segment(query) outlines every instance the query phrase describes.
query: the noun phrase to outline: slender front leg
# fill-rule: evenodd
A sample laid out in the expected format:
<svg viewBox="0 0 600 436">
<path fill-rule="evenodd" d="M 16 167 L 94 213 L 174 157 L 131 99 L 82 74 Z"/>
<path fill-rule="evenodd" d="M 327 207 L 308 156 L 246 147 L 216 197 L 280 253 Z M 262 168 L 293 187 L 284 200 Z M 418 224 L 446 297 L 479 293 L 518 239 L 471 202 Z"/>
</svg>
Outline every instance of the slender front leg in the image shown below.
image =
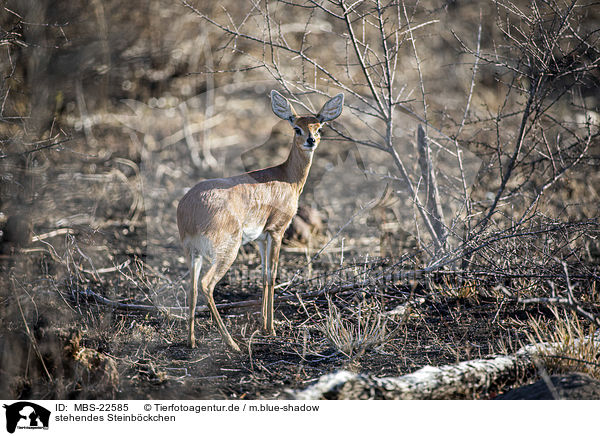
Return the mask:
<svg viewBox="0 0 600 436">
<path fill-rule="evenodd" d="M 192 280 L 189 299 L 188 328 L 189 337 L 188 338 L 188 344 L 190 348 L 195 348 L 195 337 L 194 333 L 195 317 L 195 310 L 197 302 L 198 290 L 198 285 L 202 264 L 202 257 L 191 254 L 190 257 L 190 271 Z"/>
<path fill-rule="evenodd" d="M 267 319 L 267 297 L 268 293 L 267 280 L 267 265 L 270 265 L 268 256 L 270 251 L 267 246 L 267 241 L 270 237 L 268 235 L 264 240 L 260 241 L 256 241 L 258 248 L 260 252 L 260 260 L 262 272 L 263 296 L 263 301 L 261 314 L 263 319 L 263 328 L 264 326 L 264 320 Z"/>
<path fill-rule="evenodd" d="M 273 234 L 268 234 L 267 239 L 267 248 L 266 252 L 268 253 L 266 265 L 267 265 L 267 278 L 266 276 L 267 285 L 265 286 L 266 294 L 263 301 L 263 328 L 271 335 L 275 336 L 274 323 L 274 289 L 277 272 L 279 256 L 282 239 L 282 235 Z"/>
</svg>

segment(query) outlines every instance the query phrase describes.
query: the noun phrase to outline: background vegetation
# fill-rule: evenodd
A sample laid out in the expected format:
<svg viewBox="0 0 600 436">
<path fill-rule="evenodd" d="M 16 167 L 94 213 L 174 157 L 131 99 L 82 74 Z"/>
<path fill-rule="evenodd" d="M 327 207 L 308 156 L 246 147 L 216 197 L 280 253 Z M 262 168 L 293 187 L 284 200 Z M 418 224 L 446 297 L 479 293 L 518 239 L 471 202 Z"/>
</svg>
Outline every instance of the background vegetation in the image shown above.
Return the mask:
<svg viewBox="0 0 600 436">
<path fill-rule="evenodd" d="M 76 2 L 20 0 L 3 2 L 0 12 L 0 223 L 2 230 L 0 268 L 0 393 L 11 398 L 131 398 L 154 397 L 227 398 L 277 398 L 288 389 L 301 389 L 326 372 L 342 368 L 385 376 L 404 374 L 422 367 L 514 352 L 527 342 L 562 342 L 561 352 L 541 360 L 534 370 L 473 395 L 487 398 L 545 372 L 583 371 L 598 376 L 598 312 L 600 117 L 600 8 L 592 1 L 311 1 L 218 2 L 149 0 Z M 224 348 L 208 317 L 199 314 L 199 349 L 185 347 L 186 268 L 179 245 L 174 213 L 178 198 L 199 179 L 223 176 L 278 163 L 286 157 L 291 131 L 271 114 L 268 93 L 273 87 L 285 93 L 301 113 L 320 107 L 327 96 L 343 91 L 347 99 L 343 116 L 326 130 L 283 252 L 276 304 L 277 338 L 264 337 L 259 331 L 259 261 L 253 247 L 247 247 L 216 291 L 229 328 L 246 352 L 235 356 Z"/>
</svg>

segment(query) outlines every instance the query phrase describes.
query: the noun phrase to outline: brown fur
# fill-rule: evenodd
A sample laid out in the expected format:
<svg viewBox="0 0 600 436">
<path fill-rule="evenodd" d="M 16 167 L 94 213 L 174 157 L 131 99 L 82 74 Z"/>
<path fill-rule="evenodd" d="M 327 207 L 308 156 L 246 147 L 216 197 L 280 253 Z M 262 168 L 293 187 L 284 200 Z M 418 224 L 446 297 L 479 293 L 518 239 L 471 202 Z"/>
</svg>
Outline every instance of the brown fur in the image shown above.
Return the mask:
<svg viewBox="0 0 600 436">
<path fill-rule="evenodd" d="M 301 129 L 294 136 L 293 145 L 286 161 L 279 165 L 227 178 L 206 180 L 199 183 L 184 195 L 177 208 L 177 220 L 179 232 L 190 267 L 192 278 L 189 317 L 189 342 L 191 347 L 195 347 L 194 328 L 194 316 L 198 286 L 225 341 L 232 349 L 240 350 L 229 334 L 216 308 L 213 296 L 214 287 L 231 266 L 241 245 L 255 239 L 260 247 L 263 269 L 263 328 L 273 335 L 273 293 L 281 242 L 283 235 L 298 207 L 298 199 L 306 181 L 314 152 L 320 140 L 319 132 L 322 122 L 337 117 L 341 111 L 342 98 L 335 101 L 335 105 L 327 106 L 333 99 L 323 107 L 322 112 L 327 109 L 336 116 L 324 115 L 297 117 L 288 102 L 277 93 L 272 92 L 273 110 L 277 115 L 290 121 L 294 129 Z"/>
</svg>

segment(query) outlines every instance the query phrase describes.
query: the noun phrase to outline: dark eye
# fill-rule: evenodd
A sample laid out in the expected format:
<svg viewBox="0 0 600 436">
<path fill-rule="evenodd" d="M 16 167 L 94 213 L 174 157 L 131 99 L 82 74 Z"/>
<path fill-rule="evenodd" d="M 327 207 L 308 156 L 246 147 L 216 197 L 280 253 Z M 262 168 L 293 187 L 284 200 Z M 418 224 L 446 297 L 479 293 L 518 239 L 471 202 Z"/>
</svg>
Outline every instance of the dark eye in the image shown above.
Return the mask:
<svg viewBox="0 0 600 436">
<path fill-rule="evenodd" d="M 297 135 L 302 135 L 302 132 L 300 128 L 296 127 L 295 126 L 294 130 Z"/>
</svg>

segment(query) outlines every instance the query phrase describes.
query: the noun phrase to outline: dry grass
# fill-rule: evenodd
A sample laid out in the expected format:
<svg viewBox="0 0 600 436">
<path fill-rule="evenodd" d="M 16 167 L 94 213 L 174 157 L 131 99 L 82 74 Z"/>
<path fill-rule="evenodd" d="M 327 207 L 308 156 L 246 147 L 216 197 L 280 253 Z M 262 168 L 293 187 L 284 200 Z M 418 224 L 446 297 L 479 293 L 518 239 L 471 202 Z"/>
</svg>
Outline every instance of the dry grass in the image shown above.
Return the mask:
<svg viewBox="0 0 600 436">
<path fill-rule="evenodd" d="M 597 276 L 600 253 L 598 171 L 599 135 L 589 145 L 589 160 L 565 173 L 535 204 L 538 188 L 570 165 L 582 149 L 576 142 L 561 154 L 570 137 L 538 124 L 526 139 L 517 172 L 490 223 L 493 231 L 505 229 L 506 233 L 481 237 L 471 263 L 469 276 L 460 271 L 447 280 L 433 274 L 379 284 L 379 276 L 425 268 L 427 237 L 419 226 L 388 155 L 379 150 L 325 138 L 300 201 L 322 213 L 324 230 L 306 245 L 284 247 L 278 283 L 294 282 L 276 291 L 283 299 L 275 313 L 280 322 L 276 338 L 250 337 L 252 356 L 233 355 L 224 350 L 211 319 L 198 316 L 199 348 L 193 351 L 185 346 L 185 326 L 179 313 L 124 311 L 87 299 L 88 290 L 114 301 L 147 306 L 185 308 L 188 279 L 173 214 L 183 190 L 203 178 L 218 177 L 279 163 L 289 144 L 289 125 L 275 125 L 266 96 L 271 86 L 280 88 L 267 73 L 242 53 L 261 60 L 264 47 L 239 39 L 235 41 L 202 21 L 178 2 L 135 0 L 129 3 L 105 0 L 102 13 L 74 2 L 27 9 L 24 2 L 9 6 L 25 18 L 6 13 L 0 19 L 4 29 L 26 29 L 28 48 L 1 38 L 6 44 L 0 132 L 0 329 L 0 393 L 17 398 L 262 398 L 279 395 L 283 386 L 296 387 L 352 361 L 371 374 L 408 373 L 426 365 L 441 365 L 502 352 L 513 354 L 524 340 L 561 343 L 561 348 L 543 359 L 549 373 L 575 369 L 598 376 L 598 344 L 588 339 L 595 331 L 569 313 L 540 311 L 538 302 L 524 307 L 507 298 L 548 298 L 547 279 L 565 290 L 558 258 L 568 260 L 576 300 L 596 313 L 600 303 Z M 463 148 L 470 200 L 463 209 L 461 176 L 454 160 L 439 151 L 436 156 L 439 181 L 453 238 L 462 238 L 461 219 L 481 219 L 498 191 L 498 162 L 508 161 L 514 147 L 523 100 L 521 91 L 511 86 L 511 71 L 481 61 L 474 75 L 474 57 L 461 45 L 476 49 L 478 24 L 482 24 L 481 54 L 490 53 L 501 42 L 510 48 L 495 20 L 498 2 L 481 3 L 476 9 L 466 2 L 415 2 L 413 24 L 428 24 L 413 30 L 419 57 L 410 43 L 403 44 L 396 83 L 405 89 L 407 109 L 422 116 L 421 103 L 427 103 L 431 140 Z M 294 15 L 283 1 L 277 16 L 287 42 L 298 45 L 303 36 L 296 24 L 313 20 L 303 46 L 332 72 L 352 82 L 351 89 L 360 93 L 365 81 L 354 73 L 356 62 L 340 62 L 346 30 L 338 25 L 328 26 L 326 14 L 306 8 Z M 260 261 L 252 249 L 246 250 L 215 291 L 226 303 L 259 299 Z M 414 135 L 419 121 L 399 111 L 394 135 L 409 172 L 419 180 Z M 355 260 L 368 265 L 361 280 L 378 282 L 378 298 L 359 298 L 362 288 L 338 293 L 327 302 L 317 290 L 355 283 L 361 272 L 352 270 L 348 277 L 334 271 Z M 592 87 L 583 111 L 577 98 L 559 105 L 547 114 L 571 124 L 570 133 L 587 125 L 576 120 L 586 112 L 596 117 L 600 110 Z M 258 309 L 248 307 L 223 313 L 237 339 L 259 328 Z M 202 12 L 222 22 L 242 22 L 253 5 L 230 1 L 218 5 L 202 4 Z M 10 245 L 8 219 L 17 217 L 30 224 L 33 240 L 20 250 Z M 364 127 L 361 105 L 345 109 L 343 127 L 368 139 L 381 133 Z M 312 76 L 301 57 L 279 62 L 291 79 Z M 81 345 L 66 357 L 62 350 L 71 339 L 60 332 L 74 325 L 81 333 Z M 203 169 L 199 144 L 206 145 L 222 168 Z M 539 214 L 523 220 L 521 233 L 511 233 L 513 225 L 530 203 Z M 378 47 L 379 28 L 366 26 L 366 47 Z M 581 26 L 597 28 L 599 9 L 591 7 Z M 242 30 L 264 32 L 258 14 Z M 304 104 L 323 102 L 321 95 L 297 94 Z M 386 202 L 385 185 L 400 194 L 400 201 Z M 373 258 L 378 255 L 392 259 L 376 269 Z M 413 303 L 419 301 L 418 316 L 408 317 Z M 63 26 L 40 26 L 32 23 L 69 23 Z M 293 294 L 303 296 L 299 304 L 288 298 Z M 61 370 L 75 367 L 76 377 Z M 210 70 L 235 72 L 204 75 Z M 515 2 L 523 11 L 530 2 Z"/>
<path fill-rule="evenodd" d="M 384 312 L 379 302 L 374 299 L 364 299 L 354 306 L 347 308 L 349 315 L 345 317 L 342 311 L 333 303 L 332 299 L 328 297 L 328 310 L 323 323 L 318 326 L 319 330 L 323 333 L 331 344 L 339 351 L 349 358 L 362 355 L 366 351 L 384 344 L 394 337 L 398 329 L 388 329 L 389 318 Z"/>
<path fill-rule="evenodd" d="M 555 320 L 549 322 L 545 319 L 537 318 L 531 318 L 529 322 L 530 329 L 526 331 L 526 338 L 533 344 L 554 344 L 550 349 L 543 346 L 538 347 L 539 357 L 545 368 L 550 374 L 572 372 L 583 372 L 600 379 L 600 330 L 592 325 L 586 327 L 573 312 L 563 311 L 556 308 L 551 308 Z"/>
<path fill-rule="evenodd" d="M 445 277 L 440 284 L 432 283 L 432 289 L 440 295 L 460 299 L 469 299 L 477 296 L 479 287 L 475 281 L 471 280 L 466 280 L 460 283 L 453 283 L 449 278 Z"/>
</svg>

